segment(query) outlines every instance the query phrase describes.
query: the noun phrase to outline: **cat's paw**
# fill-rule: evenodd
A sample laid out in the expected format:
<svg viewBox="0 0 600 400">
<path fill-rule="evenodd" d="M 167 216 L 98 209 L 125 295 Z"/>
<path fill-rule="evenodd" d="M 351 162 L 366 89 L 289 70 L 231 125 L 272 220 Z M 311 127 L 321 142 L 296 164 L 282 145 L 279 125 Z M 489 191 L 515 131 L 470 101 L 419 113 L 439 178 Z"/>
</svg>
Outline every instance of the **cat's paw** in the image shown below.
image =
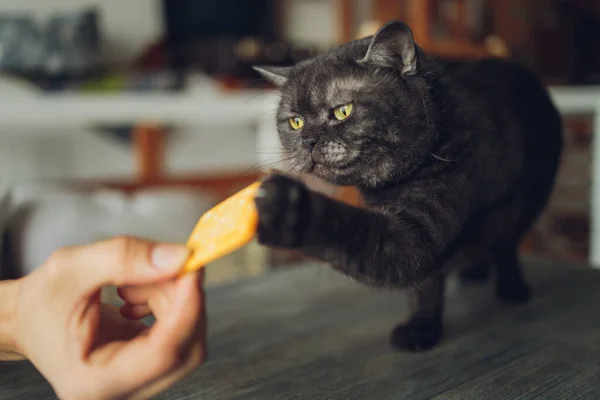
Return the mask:
<svg viewBox="0 0 600 400">
<path fill-rule="evenodd" d="M 502 281 L 498 282 L 497 286 L 496 293 L 498 297 L 505 302 L 511 304 L 520 304 L 528 302 L 531 298 L 531 291 L 527 285 L 521 280 L 513 280 L 504 282 Z"/>
<path fill-rule="evenodd" d="M 441 341 L 443 334 L 443 328 L 441 323 L 432 321 L 412 320 L 408 322 L 397 326 L 392 331 L 390 340 L 393 347 L 399 350 L 406 350 L 414 352 L 420 352 L 430 350 L 436 346 Z"/>
<path fill-rule="evenodd" d="M 294 179 L 281 175 L 274 175 L 263 182 L 255 201 L 259 216 L 257 235 L 258 240 L 262 245 L 293 248 L 301 245 L 308 226 L 309 218 L 309 191 L 302 183 Z"/>
</svg>

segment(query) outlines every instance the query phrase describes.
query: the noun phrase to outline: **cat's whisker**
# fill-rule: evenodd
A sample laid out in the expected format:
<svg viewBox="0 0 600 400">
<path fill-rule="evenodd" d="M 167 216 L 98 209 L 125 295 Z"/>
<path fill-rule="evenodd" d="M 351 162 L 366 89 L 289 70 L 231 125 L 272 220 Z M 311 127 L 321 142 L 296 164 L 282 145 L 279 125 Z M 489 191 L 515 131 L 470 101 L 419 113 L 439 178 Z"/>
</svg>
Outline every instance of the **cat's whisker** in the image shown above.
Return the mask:
<svg viewBox="0 0 600 400">
<path fill-rule="evenodd" d="M 431 156 L 436 159 L 440 161 L 446 162 L 449 163 L 455 162 L 457 160 L 447 159 L 433 153 L 430 153 Z"/>
<path fill-rule="evenodd" d="M 276 158 L 278 159 L 272 162 L 261 163 L 254 165 L 240 173 L 241 174 L 238 176 L 243 176 L 251 173 L 279 163 L 288 161 L 292 158 L 290 157 L 286 158 Z"/>
<path fill-rule="evenodd" d="M 423 96 L 423 94 L 421 94 L 422 100 L 423 105 L 426 117 L 426 120 L 428 128 L 432 128 L 433 126 L 433 121 L 431 117 L 430 113 L 425 100 Z"/>
<path fill-rule="evenodd" d="M 248 102 L 255 100 L 257 98 L 261 97 L 265 97 L 275 95 L 280 98 L 281 94 L 277 91 L 263 91 L 265 92 L 258 91 L 257 93 L 247 99 Z M 262 80 L 258 79 L 253 81 L 254 82 L 259 82 Z"/>
<path fill-rule="evenodd" d="M 285 155 L 289 153 L 284 149 L 282 148 L 269 147 L 265 147 L 260 150 L 250 149 L 245 148 L 240 146 L 236 144 L 235 144 L 231 146 L 238 148 L 238 149 L 248 153 L 258 154 L 273 155 L 275 156 L 280 155 Z M 273 150 L 272 152 L 268 151 L 262 151 L 265 150 Z"/>
</svg>

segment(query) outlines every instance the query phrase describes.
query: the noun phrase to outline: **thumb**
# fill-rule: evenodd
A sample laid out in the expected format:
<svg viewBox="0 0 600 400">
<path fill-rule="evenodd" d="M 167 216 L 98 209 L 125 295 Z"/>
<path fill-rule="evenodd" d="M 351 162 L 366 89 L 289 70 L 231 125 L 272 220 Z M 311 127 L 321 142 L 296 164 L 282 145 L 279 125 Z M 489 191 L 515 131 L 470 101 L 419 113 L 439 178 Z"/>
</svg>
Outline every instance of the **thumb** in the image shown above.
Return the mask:
<svg viewBox="0 0 600 400">
<path fill-rule="evenodd" d="M 63 287 L 64 293 L 70 293 L 78 298 L 95 291 L 106 285 L 112 284 L 117 286 L 150 284 L 176 276 L 189 256 L 190 252 L 188 248 L 183 245 L 171 244 L 159 244 L 149 241 L 132 237 L 120 237 L 95 243 L 90 245 L 65 248 L 58 251 L 49 259 L 49 263 L 62 273 L 66 275 L 64 279 L 56 279 Z"/>
</svg>

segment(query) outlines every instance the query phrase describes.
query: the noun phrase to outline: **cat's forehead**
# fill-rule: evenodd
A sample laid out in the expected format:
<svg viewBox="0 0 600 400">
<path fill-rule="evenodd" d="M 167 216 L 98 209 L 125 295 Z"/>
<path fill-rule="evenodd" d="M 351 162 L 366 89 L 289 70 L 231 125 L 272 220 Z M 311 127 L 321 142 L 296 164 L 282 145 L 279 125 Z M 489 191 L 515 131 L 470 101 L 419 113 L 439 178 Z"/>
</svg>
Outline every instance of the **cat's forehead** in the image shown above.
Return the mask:
<svg viewBox="0 0 600 400">
<path fill-rule="evenodd" d="M 284 102 L 289 106 L 295 108 L 330 107 L 352 101 L 354 95 L 364 87 L 367 83 L 365 73 L 358 68 L 346 65 L 340 65 L 332 64 L 330 65 L 316 65 L 304 68 L 296 73 L 292 78 L 284 93 L 282 93 Z"/>
</svg>

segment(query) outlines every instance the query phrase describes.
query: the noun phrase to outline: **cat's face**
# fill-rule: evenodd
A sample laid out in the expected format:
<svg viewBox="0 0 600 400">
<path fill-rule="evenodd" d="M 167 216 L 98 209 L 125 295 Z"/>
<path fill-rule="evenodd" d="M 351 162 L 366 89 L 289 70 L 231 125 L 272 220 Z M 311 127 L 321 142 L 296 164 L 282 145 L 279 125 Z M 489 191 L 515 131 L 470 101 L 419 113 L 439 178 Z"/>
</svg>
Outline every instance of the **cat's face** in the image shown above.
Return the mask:
<svg viewBox="0 0 600 400">
<path fill-rule="evenodd" d="M 404 46 L 398 47 L 398 37 L 391 35 L 393 47 L 389 47 L 389 36 L 381 43 L 381 35 L 393 33 L 407 36 L 406 25 L 385 25 L 375 36 L 340 47 L 316 58 L 289 68 L 258 69 L 281 88 L 281 99 L 277 114 L 277 124 L 282 144 L 289 153 L 294 168 L 298 171 L 312 173 L 332 183 L 365 187 L 376 187 L 391 181 L 405 178 L 423 160 L 432 142 L 431 121 L 426 110 L 427 87 L 424 80 L 420 78 L 417 69 L 416 50 L 410 34 Z"/>
</svg>

